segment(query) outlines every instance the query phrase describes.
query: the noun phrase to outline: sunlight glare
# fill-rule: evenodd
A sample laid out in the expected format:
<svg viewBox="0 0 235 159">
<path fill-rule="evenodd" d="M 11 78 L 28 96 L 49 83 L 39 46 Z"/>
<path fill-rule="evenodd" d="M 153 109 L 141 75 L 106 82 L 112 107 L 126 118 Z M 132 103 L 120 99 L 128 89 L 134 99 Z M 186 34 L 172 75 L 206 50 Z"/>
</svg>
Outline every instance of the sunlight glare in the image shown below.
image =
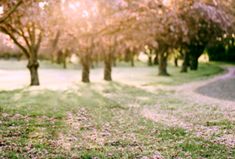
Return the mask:
<svg viewBox="0 0 235 159">
<path fill-rule="evenodd" d="M 44 9 L 47 4 L 47 2 L 40 2 L 39 5 L 40 8 L 43 9 Z"/>
<path fill-rule="evenodd" d="M 3 6 L 0 6 L 0 14 L 3 14 L 4 13 L 4 9 Z"/>
<path fill-rule="evenodd" d="M 168 6 L 170 6 L 171 2 L 171 0 L 163 0 L 163 5 Z"/>
<path fill-rule="evenodd" d="M 75 2 L 73 3 L 69 3 L 69 8 L 73 10 L 77 10 L 80 6 L 80 2 Z"/>
</svg>

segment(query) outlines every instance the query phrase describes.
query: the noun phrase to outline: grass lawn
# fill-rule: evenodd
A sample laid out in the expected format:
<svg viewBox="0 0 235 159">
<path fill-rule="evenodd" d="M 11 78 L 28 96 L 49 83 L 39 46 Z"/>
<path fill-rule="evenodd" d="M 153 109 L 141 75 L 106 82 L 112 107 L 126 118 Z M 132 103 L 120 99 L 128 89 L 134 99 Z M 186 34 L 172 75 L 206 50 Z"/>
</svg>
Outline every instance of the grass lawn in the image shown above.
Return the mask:
<svg viewBox="0 0 235 159">
<path fill-rule="evenodd" d="M 223 68 L 219 67 L 217 63 L 201 63 L 199 66 L 198 71 L 190 71 L 189 69 L 188 73 L 180 73 L 180 68 L 175 67 L 171 65 L 169 65 L 168 70 L 170 74 L 171 77 L 158 77 L 152 82 L 145 84 L 148 85 L 152 86 L 163 85 L 178 85 L 187 83 L 192 81 L 203 80 L 207 79 L 213 76 L 223 72 Z M 155 72 L 152 74 L 156 76 L 156 72 Z"/>
<path fill-rule="evenodd" d="M 200 105 L 186 101 L 173 92 L 163 90 L 155 93 L 151 93 L 136 87 L 116 82 L 106 83 L 81 84 L 77 84 L 71 89 L 63 91 L 41 90 L 27 88 L 9 91 L 0 91 L 0 158 L 82 158 L 87 159 L 97 157 L 102 159 L 109 158 L 132 158 L 153 157 L 161 156 L 165 158 L 203 158 L 220 159 L 235 158 L 235 149 L 225 145 L 195 134 L 193 130 L 188 130 L 178 125 L 168 125 L 163 122 L 154 122 L 146 118 L 141 115 L 143 109 L 152 109 L 157 113 L 170 115 L 175 117 L 178 116 L 184 120 L 193 124 L 208 127 L 216 126 L 226 131 L 234 131 L 234 122 L 226 120 L 225 114 L 221 114 L 219 109 L 210 106 Z M 171 77 L 157 79 L 156 75 L 153 71 L 157 68 L 150 68 L 149 75 L 151 80 L 153 76 L 158 80 L 146 84 L 157 85 L 158 83 L 169 85 L 175 85 L 207 78 L 222 71 L 217 65 L 203 64 L 198 72 L 191 72 L 188 74 L 178 74 L 179 69 L 170 68 Z M 197 116 L 196 120 L 186 117 L 190 113 L 192 117 Z M 183 111 L 184 113 L 178 114 Z"/>
</svg>

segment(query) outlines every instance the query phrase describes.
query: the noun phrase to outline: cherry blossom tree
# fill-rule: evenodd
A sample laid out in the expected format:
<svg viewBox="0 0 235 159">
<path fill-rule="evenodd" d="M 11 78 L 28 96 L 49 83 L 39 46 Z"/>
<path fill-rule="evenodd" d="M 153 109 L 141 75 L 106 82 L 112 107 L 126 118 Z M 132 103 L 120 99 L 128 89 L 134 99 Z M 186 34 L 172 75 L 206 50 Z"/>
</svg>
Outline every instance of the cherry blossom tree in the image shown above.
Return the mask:
<svg viewBox="0 0 235 159">
<path fill-rule="evenodd" d="M 32 1 L 23 1 L 22 3 L 14 13 L 12 13 L 12 16 L 7 19 L 2 25 L 1 23 L 0 29 L 3 33 L 7 34 L 13 41 L 21 50 L 27 58 L 28 60 L 28 64 L 27 66 L 30 72 L 31 81 L 30 84 L 32 86 L 39 85 L 38 69 L 39 65 L 38 58 L 38 53 L 42 39 L 43 33 L 43 20 L 45 19 L 45 15 L 38 1 Z M 4 7 L 7 11 L 13 5 L 14 7 L 15 3 L 5 2 Z"/>
<path fill-rule="evenodd" d="M 186 23 L 190 31 L 188 35 L 188 40 L 186 43 L 182 43 L 181 47 L 184 52 L 184 61 L 182 69 L 182 72 L 187 72 L 187 67 L 190 66 L 191 70 L 197 70 L 198 66 L 198 59 L 204 51 L 210 41 L 228 32 L 232 26 L 231 17 L 231 13 L 228 13 L 221 7 L 222 3 L 215 1 L 211 2 L 207 1 L 200 1 L 198 2 L 190 3 L 185 6 L 185 4 L 181 4 L 181 8 L 184 8 L 180 14 L 182 18 Z"/>
</svg>

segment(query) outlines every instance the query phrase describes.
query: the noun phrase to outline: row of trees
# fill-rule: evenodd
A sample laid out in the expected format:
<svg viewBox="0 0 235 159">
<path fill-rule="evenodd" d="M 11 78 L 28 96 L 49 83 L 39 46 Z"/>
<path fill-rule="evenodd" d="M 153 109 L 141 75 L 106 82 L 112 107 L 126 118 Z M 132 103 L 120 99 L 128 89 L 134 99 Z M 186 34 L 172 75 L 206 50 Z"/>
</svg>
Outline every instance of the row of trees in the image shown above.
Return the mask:
<svg viewBox="0 0 235 159">
<path fill-rule="evenodd" d="M 22 51 L 28 59 L 28 66 L 31 76 L 31 85 L 39 85 L 38 70 L 39 65 L 38 58 L 38 54 L 40 46 L 47 47 L 53 59 L 55 54 L 59 52 L 65 56 L 70 52 L 76 52 L 79 57 L 82 68 L 82 82 L 90 82 L 89 73 L 92 63 L 96 60 L 102 60 L 104 63 L 104 79 L 108 81 L 112 81 L 112 67 L 115 59 L 121 56 L 128 56 L 132 57 L 142 51 L 148 54 L 156 54 L 156 60 L 159 64 L 159 75 L 169 75 L 167 71 L 167 62 L 168 58 L 176 49 L 184 59 L 182 68 L 182 72 L 187 72 L 188 66 L 193 70 L 197 70 L 198 66 L 198 59 L 207 47 L 217 39 L 226 35 L 234 35 L 234 27 L 235 7 L 232 1 L 203 0 L 197 1 L 190 0 L 186 2 L 182 0 L 138 0 L 134 1 L 126 0 L 61 0 L 56 1 L 42 0 L 23 0 L 18 2 L 14 1 L 3 1 L 1 5 L 3 6 L 4 10 L 0 26 L 0 31 L 8 35 L 12 40 Z"/>
</svg>

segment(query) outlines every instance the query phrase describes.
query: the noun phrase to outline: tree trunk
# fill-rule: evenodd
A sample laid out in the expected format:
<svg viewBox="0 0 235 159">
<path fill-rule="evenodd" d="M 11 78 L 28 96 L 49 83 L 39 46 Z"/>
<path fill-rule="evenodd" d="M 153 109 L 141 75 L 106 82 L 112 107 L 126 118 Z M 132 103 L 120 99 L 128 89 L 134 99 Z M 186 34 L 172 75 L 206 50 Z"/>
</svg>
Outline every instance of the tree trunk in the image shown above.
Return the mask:
<svg viewBox="0 0 235 159">
<path fill-rule="evenodd" d="M 63 60 L 63 68 L 66 69 L 67 69 L 67 62 L 65 57 Z"/>
<path fill-rule="evenodd" d="M 148 55 L 148 66 L 152 66 L 153 64 L 152 59 L 152 55 L 150 55 L 152 54 Z"/>
<path fill-rule="evenodd" d="M 175 67 L 178 67 L 178 59 L 177 56 L 174 60 Z"/>
<path fill-rule="evenodd" d="M 134 63 L 135 58 L 134 57 L 134 53 L 132 51 L 130 54 L 131 66 L 131 67 L 135 67 L 135 61 Z"/>
<path fill-rule="evenodd" d="M 169 76 L 168 72 L 167 71 L 167 62 L 168 54 L 166 51 L 165 53 L 161 53 L 160 55 L 159 68 L 159 75 L 162 76 Z"/>
<path fill-rule="evenodd" d="M 154 65 L 158 65 L 159 64 L 158 53 L 156 53 L 154 60 Z"/>
<path fill-rule="evenodd" d="M 61 64 L 63 61 L 63 54 L 62 50 L 59 50 L 57 53 L 56 58 L 56 62 L 57 64 Z"/>
<path fill-rule="evenodd" d="M 198 70 L 198 57 L 194 56 L 191 56 L 190 63 L 190 69 L 194 71 Z"/>
<path fill-rule="evenodd" d="M 63 64 L 63 68 L 66 69 L 67 69 L 67 57 L 68 57 L 70 53 L 68 49 L 66 49 L 61 53 L 63 53 L 62 56 Z"/>
<path fill-rule="evenodd" d="M 38 72 L 39 64 L 37 61 L 38 60 L 31 60 L 29 59 L 27 67 L 28 68 L 30 72 L 30 76 L 31 80 L 30 86 L 38 86 L 40 85 L 39 80 Z"/>
<path fill-rule="evenodd" d="M 189 53 L 187 52 L 185 52 L 184 57 L 184 59 L 181 71 L 183 73 L 187 73 L 188 72 L 189 60 Z"/>
<path fill-rule="evenodd" d="M 89 55 L 83 55 L 85 56 L 81 57 L 82 71 L 82 82 L 87 83 L 91 82 L 90 81 L 89 75 L 90 73 L 90 60 Z"/>
<path fill-rule="evenodd" d="M 108 81 L 112 81 L 112 62 L 113 58 L 112 60 L 112 54 L 110 53 L 104 57 L 104 80 Z"/>
<path fill-rule="evenodd" d="M 190 69 L 193 70 L 198 70 L 198 61 L 199 57 L 203 54 L 204 50 L 205 50 L 206 44 L 205 45 L 193 46 L 190 48 Z"/>
</svg>

